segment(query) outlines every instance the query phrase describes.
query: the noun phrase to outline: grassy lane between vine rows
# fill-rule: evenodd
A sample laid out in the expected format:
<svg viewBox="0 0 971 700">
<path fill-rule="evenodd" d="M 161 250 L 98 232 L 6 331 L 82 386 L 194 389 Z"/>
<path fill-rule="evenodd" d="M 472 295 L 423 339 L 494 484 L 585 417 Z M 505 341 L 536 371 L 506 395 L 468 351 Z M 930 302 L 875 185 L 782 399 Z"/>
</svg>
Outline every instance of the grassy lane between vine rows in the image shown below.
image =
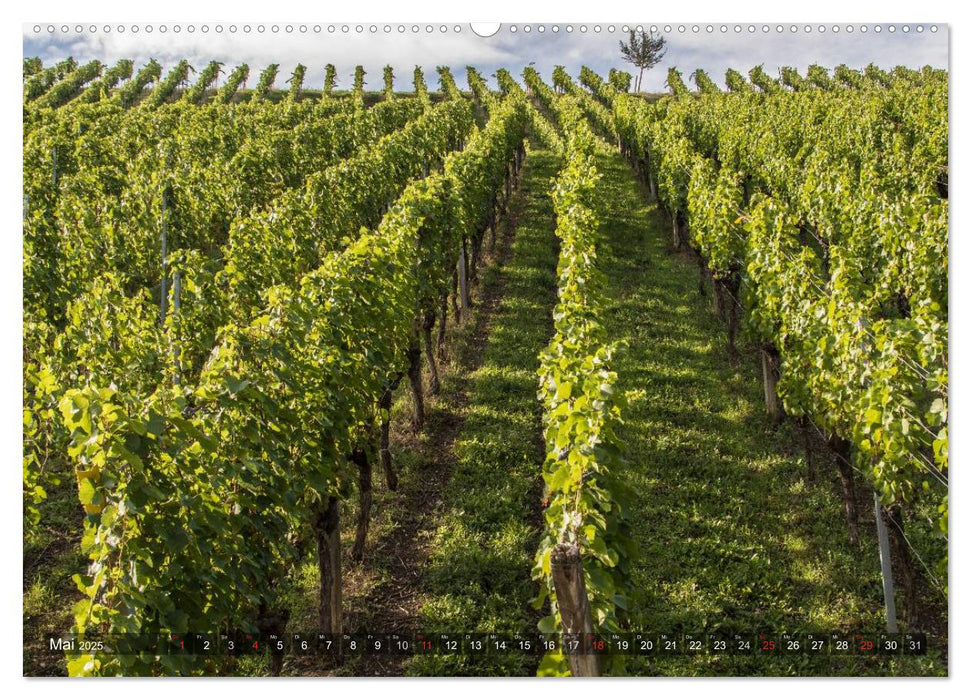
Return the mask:
<svg viewBox="0 0 971 700">
<path fill-rule="evenodd" d="M 547 152 L 535 151 L 528 155 L 521 186 L 511 208 L 516 223 L 510 258 L 500 271 L 501 300 L 490 325 L 481 363 L 467 376 L 469 401 L 464 410 L 464 423 L 454 446 L 455 463 L 444 496 L 444 508 L 422 584 L 426 596 L 421 611 L 419 629 L 429 632 L 470 632 L 535 633 L 539 614 L 530 606 L 537 589 L 530 576 L 540 531 L 541 467 L 544 453 L 537 390 L 538 354 L 552 335 L 552 309 L 555 303 L 557 249 L 549 187 L 560 166 L 560 159 Z M 414 656 L 405 668 L 407 675 L 534 675 L 538 657 L 509 654 L 486 655 L 479 657 Z"/>
<path fill-rule="evenodd" d="M 634 565 L 630 630 L 694 633 L 719 630 L 746 632 L 873 632 L 885 631 L 879 561 L 872 512 L 861 503 L 861 547 L 849 545 L 834 465 L 818 456 L 817 470 L 825 476 L 810 484 L 798 432 L 789 421 L 774 427 L 765 414 L 760 371 L 754 348 L 742 348 L 741 360 L 730 361 L 724 325 L 699 294 L 697 267 L 669 250 L 669 226 L 619 155 L 601 157 L 604 244 L 600 259 L 607 280 L 605 322 L 612 337 L 629 345 L 615 362 L 619 390 L 627 392 L 630 400 L 622 433 L 629 482 L 637 494 L 632 515 L 640 554 Z M 947 674 L 946 663 L 932 646 L 927 657 L 853 657 L 790 655 L 631 657 L 627 669 L 637 675 L 764 675 Z"/>
<path fill-rule="evenodd" d="M 411 395 L 405 380 L 399 388 L 392 413 L 391 451 L 400 479 L 397 493 L 387 491 L 376 463 L 373 515 L 364 561 L 357 565 L 350 560 L 357 506 L 355 497 L 347 500 L 342 510 L 344 561 L 344 630 L 388 633 L 490 631 L 534 633 L 538 614 L 529 606 L 536 589 L 529 577 L 537 542 L 542 446 L 536 390 L 537 355 L 551 334 L 555 286 L 556 249 L 549 185 L 559 166 L 559 159 L 544 151 L 530 151 L 493 252 L 485 243 L 486 258 L 473 291 L 472 316 L 461 325 L 449 324 L 447 359 L 439 365 L 442 385 L 438 396 L 426 396 L 427 421 L 422 433 L 410 432 Z M 285 675 L 533 675 L 537 661 L 530 657 L 439 657 L 348 656 L 340 667 L 323 667 L 311 657 L 289 658 L 283 670 Z M 311 630 L 316 627 L 317 571 L 311 556 L 292 584 L 290 631 Z M 248 663 L 246 673 L 267 673 L 265 659 Z"/>
<path fill-rule="evenodd" d="M 60 484 L 50 490 L 46 501 L 39 506 L 43 517 L 36 526 L 25 526 L 23 561 L 23 673 L 32 676 L 65 676 L 66 670 L 63 655 L 51 652 L 47 646 L 47 638 L 65 634 L 73 622 L 72 607 L 81 598 L 72 576 L 85 569 L 87 562 L 80 550 L 81 529 L 78 524 L 80 518 L 76 484 L 72 478 L 65 478 Z"/>
</svg>

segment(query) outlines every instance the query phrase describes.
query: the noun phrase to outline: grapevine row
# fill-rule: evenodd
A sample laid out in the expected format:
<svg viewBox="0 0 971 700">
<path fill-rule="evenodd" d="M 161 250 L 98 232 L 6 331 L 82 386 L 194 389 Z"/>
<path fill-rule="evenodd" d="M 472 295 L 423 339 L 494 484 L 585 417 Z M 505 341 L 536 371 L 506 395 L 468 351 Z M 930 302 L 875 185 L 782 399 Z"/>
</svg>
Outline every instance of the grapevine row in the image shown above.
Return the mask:
<svg viewBox="0 0 971 700">
<path fill-rule="evenodd" d="M 60 332 L 29 312 L 25 326 L 25 488 L 32 500 L 43 500 L 44 490 L 39 479 L 64 438 L 54 405 L 66 387 L 106 377 L 122 386 L 146 391 L 157 383 L 166 358 L 159 352 L 165 330 L 158 325 L 159 305 L 150 292 L 160 276 L 173 282 L 160 293 L 164 308 L 181 304 L 181 315 L 166 322 L 175 325 L 167 331 L 180 339 L 173 351 L 178 360 L 180 375 L 196 373 L 213 345 L 218 327 L 232 318 L 248 318 L 251 310 L 239 303 L 230 309 L 227 300 L 228 287 L 221 280 L 234 273 L 256 283 L 257 275 L 270 272 L 253 268 L 228 245 L 220 260 L 210 260 L 203 246 L 219 242 L 226 234 L 200 239 L 182 235 L 182 231 L 198 233 L 213 230 L 208 221 L 223 221 L 233 216 L 233 206 L 220 215 L 211 208 L 231 203 L 234 190 L 216 182 L 207 187 L 192 187 L 192 179 L 173 177 L 167 194 L 152 177 L 141 179 L 137 170 L 129 173 L 128 185 L 149 188 L 149 196 L 135 200 L 148 206 L 145 218 L 131 218 L 132 211 L 119 208 L 115 226 L 86 230 L 83 219 L 76 227 L 78 247 L 67 247 L 80 275 L 91 274 L 84 261 L 90 256 L 102 262 L 99 274 L 58 289 L 62 297 L 75 299 L 67 307 L 66 325 Z M 323 122 L 311 120 L 304 125 L 316 129 L 308 140 L 307 169 L 333 158 L 333 148 L 363 145 L 381 131 L 393 130 L 422 110 L 418 102 L 401 100 L 365 113 Z M 262 216 L 243 217 L 231 226 L 229 241 L 239 241 L 240 231 L 252 231 L 254 221 L 274 221 L 280 210 L 272 207 Z M 245 188 L 248 182 L 239 160 L 234 157 L 236 186 L 245 195 L 269 196 L 273 187 Z M 199 175 L 225 173 L 220 166 L 211 171 L 197 169 L 206 156 L 188 149 L 179 152 Z M 170 247 L 159 256 L 158 238 L 145 232 L 157 232 L 159 224 L 150 206 L 159 206 L 161 196 L 162 230 Z M 403 138 L 411 137 L 417 145 L 434 122 L 427 118 L 418 132 L 406 127 Z M 116 239 L 123 258 L 105 254 L 112 242 L 111 232 L 126 233 L 124 238 Z M 192 197 L 212 191 L 216 186 L 229 200 L 208 198 L 195 203 Z M 297 186 L 289 192 L 295 202 L 313 196 L 313 192 Z M 101 206 L 97 200 L 88 200 L 68 209 L 79 212 Z M 346 211 L 348 222 L 361 221 L 366 212 Z M 272 161 L 259 157 L 262 174 Z M 328 134 L 347 143 L 329 142 Z M 216 271 L 222 269 L 222 277 L 217 285 Z M 232 127 L 231 120 L 215 123 Z M 210 131 L 217 138 L 222 130 Z M 329 123 L 333 130 L 321 129 Z M 385 177 L 395 177 L 393 169 Z"/>
<path fill-rule="evenodd" d="M 461 236 L 483 217 L 508 173 L 506 166 L 521 147 L 526 121 L 523 103 L 509 99 L 469 141 L 466 150 L 447 157 L 443 170 L 411 184 L 374 230 L 364 232 L 344 249 L 329 254 L 295 286 L 283 285 L 267 291 L 268 308 L 250 323 L 226 330 L 194 386 L 163 384 L 149 397 L 131 396 L 105 386 L 90 385 L 68 392 L 61 404 L 71 432 L 81 500 L 88 514 L 84 546 L 93 566 L 81 583 L 86 595 L 76 612 L 77 631 L 164 632 L 206 627 L 215 630 L 247 629 L 280 605 L 276 585 L 316 538 L 324 585 L 340 578 L 339 557 L 335 559 L 336 507 L 351 475 L 347 462 L 363 427 L 371 423 L 388 377 L 403 370 L 425 298 L 441 295 Z M 72 674 L 148 673 L 158 665 L 179 672 L 198 670 L 187 657 L 140 658 L 95 654 L 72 661 Z M 329 589 L 321 603 L 322 629 L 339 631 L 340 607 Z"/>
<path fill-rule="evenodd" d="M 773 90 L 678 96 L 653 104 L 622 95 L 614 101 L 615 120 L 625 149 L 671 216 L 675 248 L 687 241 L 697 253 L 701 272 L 714 280 L 716 307 L 729 319 L 729 343 L 733 352 L 743 310 L 747 326 L 762 347 L 767 403 L 774 418 L 786 413 L 814 421 L 828 433 L 839 460 L 851 538 L 856 539 L 854 468 L 874 485 L 894 522 L 901 522 L 899 509 L 929 500 L 935 504 L 934 526 L 947 537 L 947 420 L 947 82 L 939 72 L 899 73 L 885 84 L 837 88 L 824 70 L 814 67 L 805 78 L 818 89 Z"/>
<path fill-rule="evenodd" d="M 540 357 L 538 396 L 543 409 L 543 429 L 547 453 L 543 468 L 545 495 L 544 531 L 533 574 L 542 586 L 537 604 L 549 599 L 551 614 L 539 622 L 543 633 L 589 634 L 596 632 L 620 632 L 629 587 L 628 572 L 634 545 L 629 536 L 627 505 L 630 495 L 618 473 L 621 461 L 618 434 L 622 402 L 613 389 L 617 376 L 611 367 L 617 344 L 609 343 L 600 320 L 602 276 L 597 263 L 599 234 L 597 182 L 600 176 L 592 160 L 596 139 L 576 98 L 565 96 L 558 99 L 557 114 L 566 139 L 565 164 L 554 184 L 553 196 L 560 250 L 558 266 L 558 302 L 554 310 L 554 336 Z M 540 674 L 599 675 L 597 657 L 549 653 L 540 666 Z"/>
</svg>

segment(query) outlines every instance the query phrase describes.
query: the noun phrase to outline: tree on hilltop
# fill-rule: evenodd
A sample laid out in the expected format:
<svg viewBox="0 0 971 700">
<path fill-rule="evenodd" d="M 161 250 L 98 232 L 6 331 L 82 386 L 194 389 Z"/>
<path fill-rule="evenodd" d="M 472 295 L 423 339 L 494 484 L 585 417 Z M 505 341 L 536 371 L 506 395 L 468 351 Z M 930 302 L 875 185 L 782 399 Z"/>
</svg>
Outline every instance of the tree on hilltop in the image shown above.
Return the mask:
<svg viewBox="0 0 971 700">
<path fill-rule="evenodd" d="M 639 68 L 639 73 L 634 88 L 636 93 L 641 90 L 641 84 L 644 71 L 652 68 L 660 62 L 666 52 L 664 37 L 654 32 L 646 33 L 642 30 L 636 30 L 631 29 L 628 42 L 619 41 L 620 49 L 624 60 Z"/>
</svg>

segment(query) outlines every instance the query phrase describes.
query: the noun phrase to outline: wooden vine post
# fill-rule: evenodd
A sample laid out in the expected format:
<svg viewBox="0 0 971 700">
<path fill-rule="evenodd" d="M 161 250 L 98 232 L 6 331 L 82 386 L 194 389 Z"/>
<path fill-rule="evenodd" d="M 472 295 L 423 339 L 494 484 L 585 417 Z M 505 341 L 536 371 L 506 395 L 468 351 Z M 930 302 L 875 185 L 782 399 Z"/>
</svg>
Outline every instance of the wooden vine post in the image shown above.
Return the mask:
<svg viewBox="0 0 971 700">
<path fill-rule="evenodd" d="M 497 204 L 494 200 L 492 203 L 488 224 L 488 228 L 490 232 L 490 250 L 494 250 L 496 245 L 497 223 L 496 208 Z"/>
<path fill-rule="evenodd" d="M 430 376 L 428 393 L 432 395 L 437 394 L 440 389 L 440 379 L 434 349 L 432 338 L 432 333 L 437 317 L 435 310 L 426 310 L 423 316 L 422 323 L 424 350 Z M 444 327 L 444 319 L 442 324 Z"/>
<path fill-rule="evenodd" d="M 459 287 L 460 293 L 461 309 L 463 314 L 467 314 L 470 308 L 469 290 L 468 281 L 468 267 L 466 251 L 466 245 L 464 237 L 459 250 L 459 257 L 457 265 Z"/>
<path fill-rule="evenodd" d="M 721 318 L 725 318 L 724 306 L 725 306 L 723 298 L 724 292 L 720 281 L 715 276 L 709 267 L 707 274 L 708 279 L 711 284 L 713 290 L 712 303 L 712 313 Z"/>
<path fill-rule="evenodd" d="M 366 449 L 362 447 L 356 447 L 350 455 L 350 459 L 358 468 L 358 483 L 359 503 L 358 520 L 354 544 L 352 550 L 352 557 L 354 561 L 359 562 L 363 561 L 365 548 L 369 526 L 370 514 L 373 497 L 372 480 L 372 467 Z"/>
<path fill-rule="evenodd" d="M 439 360 L 446 360 L 446 355 L 445 348 L 447 324 L 448 302 L 448 292 L 441 294 L 440 303 L 438 332 L 436 344 L 436 351 Z"/>
<path fill-rule="evenodd" d="M 406 352 L 406 358 L 408 362 L 407 374 L 412 391 L 413 400 L 411 425 L 414 432 L 418 432 L 424 427 L 424 396 L 421 363 L 421 348 L 417 331 L 413 336 L 410 344 Z"/>
<path fill-rule="evenodd" d="M 398 386 L 403 375 L 399 372 L 394 380 L 390 382 L 379 400 L 380 420 L 379 451 L 381 463 L 384 470 L 386 486 L 391 492 L 397 489 L 398 481 L 391 458 L 390 447 L 390 417 L 393 401 L 393 392 Z"/>
<path fill-rule="evenodd" d="M 328 496 L 319 505 L 314 524 L 317 548 L 319 573 L 320 573 L 318 620 L 320 633 L 337 635 L 342 633 L 342 597 L 340 523 L 339 518 L 339 498 L 335 496 Z"/>
<path fill-rule="evenodd" d="M 592 618 L 584 580 L 582 565 L 578 546 L 559 542 L 554 548 L 551 554 L 550 567 L 558 608 L 563 625 L 566 634 L 582 635 L 584 640 L 593 632 Z M 566 654 L 572 676 L 593 677 L 600 676 L 599 658 L 593 654 Z"/>
<path fill-rule="evenodd" d="M 162 269 L 160 284 L 160 312 L 161 320 L 164 322 L 166 316 L 167 294 L 167 263 L 166 261 L 168 253 L 167 226 L 167 192 L 163 190 L 162 197 L 161 247 L 161 271 Z"/>
<path fill-rule="evenodd" d="M 180 311 L 181 283 L 181 270 L 177 267 L 173 276 L 173 306 L 172 310 L 175 317 L 178 318 Z M 171 349 L 174 371 L 174 382 L 177 386 L 181 384 L 181 376 L 182 372 L 181 361 L 181 349 L 176 340 L 173 340 Z"/>
<path fill-rule="evenodd" d="M 508 211 L 512 187 L 513 172 L 512 164 L 507 163 L 506 168 L 506 174 L 504 186 L 504 197 L 503 202 L 504 210 Z"/>
<path fill-rule="evenodd" d="M 837 465 L 840 475 L 843 503 L 847 521 L 850 543 L 856 547 L 858 541 L 858 519 L 856 507 L 856 494 L 851 461 L 852 457 L 850 442 L 834 434 L 828 440 L 829 447 L 837 456 Z"/>
<path fill-rule="evenodd" d="M 729 273 L 721 277 L 719 281 L 723 294 L 722 307 L 727 307 L 728 337 L 728 347 L 730 355 L 734 358 L 739 356 L 736 340 L 740 327 L 740 321 L 739 312 L 743 310 L 738 299 L 740 293 L 741 279 L 740 271 L 734 264 Z M 774 381 L 778 381 L 778 353 L 770 347 L 770 352 L 776 353 L 772 358 L 772 364 L 775 368 Z M 776 409 L 781 417 L 781 403 L 776 401 Z"/>
<path fill-rule="evenodd" d="M 777 386 L 780 378 L 779 363 L 779 353 L 771 345 L 763 344 L 760 351 L 764 384 L 764 395 L 766 407 L 771 420 L 776 423 L 780 423 L 784 415 L 783 408 L 778 395 Z"/>
</svg>

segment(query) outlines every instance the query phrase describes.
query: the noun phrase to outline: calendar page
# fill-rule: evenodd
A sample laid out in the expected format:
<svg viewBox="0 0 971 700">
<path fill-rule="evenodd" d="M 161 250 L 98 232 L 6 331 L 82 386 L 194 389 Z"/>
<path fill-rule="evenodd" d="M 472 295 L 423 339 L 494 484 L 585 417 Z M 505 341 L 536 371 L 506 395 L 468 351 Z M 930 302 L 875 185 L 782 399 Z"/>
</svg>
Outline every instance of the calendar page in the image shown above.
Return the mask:
<svg viewBox="0 0 971 700">
<path fill-rule="evenodd" d="M 23 675 L 361 677 L 948 676 L 948 420 L 949 26 L 942 23 L 501 22 L 244 22 L 29 22 L 23 25 Z"/>
</svg>

